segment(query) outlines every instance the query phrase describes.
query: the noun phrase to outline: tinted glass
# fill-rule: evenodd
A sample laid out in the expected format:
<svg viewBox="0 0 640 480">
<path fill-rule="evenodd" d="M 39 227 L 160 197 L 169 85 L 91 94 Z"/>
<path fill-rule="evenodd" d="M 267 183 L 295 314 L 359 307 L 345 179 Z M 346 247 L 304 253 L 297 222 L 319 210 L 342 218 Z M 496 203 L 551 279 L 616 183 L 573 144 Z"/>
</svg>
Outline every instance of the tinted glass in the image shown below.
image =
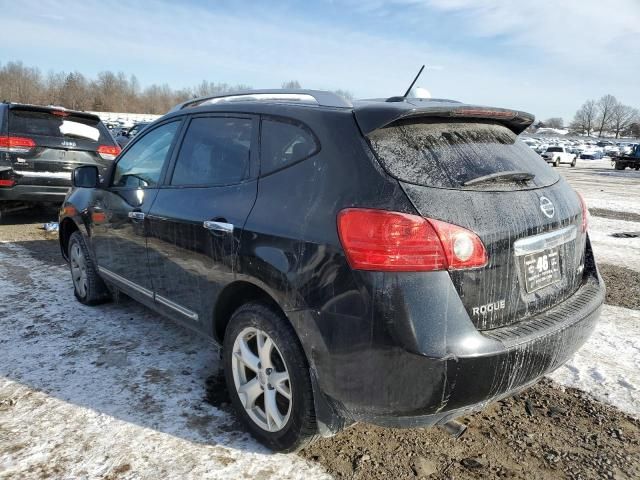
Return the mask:
<svg viewBox="0 0 640 480">
<path fill-rule="evenodd" d="M 162 168 L 181 122 L 175 121 L 158 127 L 141 136 L 126 152 L 120 159 L 116 165 L 113 181 L 113 186 L 150 187 L 157 186 Z"/>
<path fill-rule="evenodd" d="M 558 147 L 550 147 L 545 151 L 550 152 L 561 152 L 563 151 L 562 148 Z"/>
<path fill-rule="evenodd" d="M 252 120 L 244 118 L 218 117 L 202 117 L 191 120 L 180 149 L 172 179 L 171 184 L 179 186 L 214 185 L 225 185 L 238 183 L 249 177 L 251 141 L 252 137 Z"/>
<path fill-rule="evenodd" d="M 24 110 L 13 108 L 9 110 L 9 132 L 14 135 L 55 137 L 61 139 L 71 140 L 78 139 L 87 140 L 102 144 L 112 145 L 113 141 L 106 127 L 98 119 L 62 112 L 58 115 L 48 112 Z"/>
<path fill-rule="evenodd" d="M 315 153 L 319 150 L 318 146 L 314 139 L 313 135 L 303 126 L 288 122 L 265 119 L 262 121 L 261 138 L 261 174 L 266 174 L 298 161 Z"/>
<path fill-rule="evenodd" d="M 517 135 L 504 126 L 498 124 L 462 121 L 450 121 L 443 123 L 432 121 L 416 122 L 415 120 L 402 122 L 373 132 L 369 136 L 373 148 L 384 167 L 392 175 L 400 180 L 421 185 L 445 188 L 463 188 L 484 189 L 497 187 L 499 189 L 516 189 L 546 186 L 556 182 L 559 178 L 543 159 L 519 139 Z M 505 182 L 464 187 L 464 183 L 482 176 L 514 171 L 532 173 L 536 177 L 525 185 L 519 183 L 509 184 Z"/>
</svg>

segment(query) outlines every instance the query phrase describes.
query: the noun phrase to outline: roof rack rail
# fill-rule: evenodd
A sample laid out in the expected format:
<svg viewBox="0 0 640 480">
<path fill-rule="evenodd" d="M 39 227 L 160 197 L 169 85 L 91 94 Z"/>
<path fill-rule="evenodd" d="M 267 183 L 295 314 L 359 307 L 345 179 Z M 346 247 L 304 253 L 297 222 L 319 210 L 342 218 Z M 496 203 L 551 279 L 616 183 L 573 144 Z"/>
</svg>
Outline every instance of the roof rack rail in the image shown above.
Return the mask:
<svg viewBox="0 0 640 480">
<path fill-rule="evenodd" d="M 254 101 L 272 101 L 288 103 L 316 105 L 328 107 L 351 108 L 352 104 L 343 97 L 335 93 L 327 91 L 299 89 L 268 89 L 266 90 L 247 90 L 231 92 L 221 95 L 208 96 L 192 99 L 177 105 L 171 109 L 169 113 L 181 110 L 187 108 L 191 108 L 203 105 L 227 102 Z"/>
</svg>

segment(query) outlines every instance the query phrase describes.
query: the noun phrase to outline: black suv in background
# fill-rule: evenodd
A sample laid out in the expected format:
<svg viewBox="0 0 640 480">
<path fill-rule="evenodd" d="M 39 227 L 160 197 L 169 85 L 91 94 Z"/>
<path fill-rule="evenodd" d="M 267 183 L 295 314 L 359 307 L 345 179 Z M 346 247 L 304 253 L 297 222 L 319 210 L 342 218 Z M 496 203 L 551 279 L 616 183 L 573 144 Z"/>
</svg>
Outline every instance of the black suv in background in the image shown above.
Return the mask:
<svg viewBox="0 0 640 480">
<path fill-rule="evenodd" d="M 356 421 L 403 427 L 438 425 L 520 390 L 564 363 L 585 341 L 596 324 L 604 298 L 604 286 L 597 270 L 587 231 L 587 211 L 583 201 L 562 178 L 517 137 L 534 119 L 524 112 L 467 105 L 447 100 L 393 99 L 349 102 L 331 93 L 299 90 L 247 92 L 186 102 L 145 129 L 123 151 L 101 184 L 96 167 L 79 167 L 60 214 L 60 247 L 70 266 L 75 294 L 80 303 L 97 304 L 120 291 L 221 344 L 227 385 L 235 409 L 254 436 L 273 449 L 291 451 Z"/>
<path fill-rule="evenodd" d="M 118 146 L 107 129 L 97 116 L 87 113 L 68 110 L 61 107 L 48 107 L 11 103 L 0 103 L 0 212 L 27 205 L 42 203 L 60 205 L 71 185 L 71 175 L 74 168 L 81 165 L 96 165 L 103 174 L 121 150 Z"/>
</svg>

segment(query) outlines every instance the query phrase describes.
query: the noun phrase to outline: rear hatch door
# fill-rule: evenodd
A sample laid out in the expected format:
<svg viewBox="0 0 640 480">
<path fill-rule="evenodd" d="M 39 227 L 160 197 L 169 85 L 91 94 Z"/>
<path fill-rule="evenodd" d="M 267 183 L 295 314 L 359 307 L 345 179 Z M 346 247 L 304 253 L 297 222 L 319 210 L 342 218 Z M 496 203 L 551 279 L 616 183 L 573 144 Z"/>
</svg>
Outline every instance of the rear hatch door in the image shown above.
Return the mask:
<svg viewBox="0 0 640 480">
<path fill-rule="evenodd" d="M 52 186 L 70 186 L 71 173 L 78 165 L 97 165 L 103 173 L 115 156 L 113 151 L 108 149 L 104 159 L 98 152 L 99 147 L 115 147 L 115 142 L 98 117 L 88 114 L 48 108 L 25 106 L 13 106 L 9 109 L 8 120 L 8 136 L 19 139 L 20 147 L 11 149 L 8 160 L 16 175 L 18 184 Z"/>
<path fill-rule="evenodd" d="M 409 198 L 422 216 L 458 225 L 475 232 L 481 239 L 488 253 L 488 265 L 478 269 L 450 271 L 450 276 L 470 317 L 478 329 L 484 330 L 509 325 L 546 310 L 570 296 L 579 286 L 582 269 L 585 239 L 582 229 L 582 210 L 579 198 L 568 185 L 544 160 L 521 141 L 516 133 L 502 123 L 490 119 L 413 117 L 397 120 L 366 135 L 372 148 L 386 172 L 399 180 Z"/>
</svg>

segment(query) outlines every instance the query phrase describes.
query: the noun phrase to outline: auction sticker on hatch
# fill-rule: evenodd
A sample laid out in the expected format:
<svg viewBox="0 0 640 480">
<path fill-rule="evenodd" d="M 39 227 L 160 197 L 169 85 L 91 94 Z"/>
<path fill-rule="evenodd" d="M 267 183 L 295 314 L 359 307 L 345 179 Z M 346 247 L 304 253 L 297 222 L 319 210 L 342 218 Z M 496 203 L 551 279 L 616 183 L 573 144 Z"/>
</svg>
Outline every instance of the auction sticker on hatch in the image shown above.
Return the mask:
<svg viewBox="0 0 640 480">
<path fill-rule="evenodd" d="M 524 271 L 526 291 L 530 293 L 560 281 L 561 274 L 558 248 L 553 248 L 524 256 L 522 260 L 522 266 Z"/>
</svg>

